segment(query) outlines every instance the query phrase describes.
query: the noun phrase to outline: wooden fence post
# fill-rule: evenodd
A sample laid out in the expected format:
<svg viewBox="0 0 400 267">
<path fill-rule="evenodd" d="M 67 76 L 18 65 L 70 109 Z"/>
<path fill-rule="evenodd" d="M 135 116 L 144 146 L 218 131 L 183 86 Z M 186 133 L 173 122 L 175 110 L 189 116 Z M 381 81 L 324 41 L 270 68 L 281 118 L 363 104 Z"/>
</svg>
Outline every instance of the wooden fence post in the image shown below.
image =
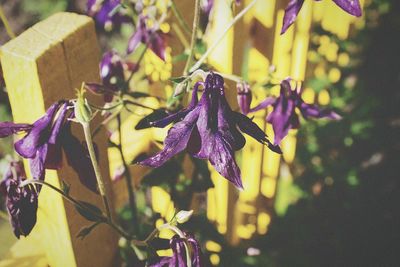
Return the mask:
<svg viewBox="0 0 400 267">
<path fill-rule="evenodd" d="M 1 61 L 15 122 L 32 122 L 39 118 L 51 104 L 58 100 L 74 98 L 74 89 L 80 87 L 83 81 L 99 81 L 99 68 L 100 52 L 92 19 L 86 16 L 69 13 L 58 13 L 37 24 L 6 44 L 1 49 Z M 100 225 L 88 236 L 83 241 L 75 237 L 80 229 L 90 223 L 78 214 L 72 205 L 68 204 L 58 193 L 43 187 L 39 199 L 38 223 L 32 233 L 33 236 L 40 236 L 41 244 L 33 244 L 36 246 L 41 245 L 46 255 L 49 266 L 55 267 L 62 266 L 71 267 L 78 266 L 87 267 L 112 266 L 115 259 L 118 238 L 111 228 L 105 225 Z M 78 199 L 92 203 L 102 208 L 101 198 L 82 186 L 75 171 L 67 163 L 64 156 L 63 168 L 56 171 L 46 171 L 46 181 L 58 187 L 61 178 L 71 186 L 71 195 Z M 103 174 L 107 179 L 107 190 L 111 198 L 107 151 L 107 140 L 103 131 L 94 139 L 100 152 L 100 164 Z M 79 125 L 74 125 L 73 130 L 77 136 L 83 139 L 83 132 Z M 22 241 L 29 242 L 30 236 Z M 94 103 L 99 99 L 93 99 Z M 93 124 L 99 123 L 94 120 Z"/>
</svg>

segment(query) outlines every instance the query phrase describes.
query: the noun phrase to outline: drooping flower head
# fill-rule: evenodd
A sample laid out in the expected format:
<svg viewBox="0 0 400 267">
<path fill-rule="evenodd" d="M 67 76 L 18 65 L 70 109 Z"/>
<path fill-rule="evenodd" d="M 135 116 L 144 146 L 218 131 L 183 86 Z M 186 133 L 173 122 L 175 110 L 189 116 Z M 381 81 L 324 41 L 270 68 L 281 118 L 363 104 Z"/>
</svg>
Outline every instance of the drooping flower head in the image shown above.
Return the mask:
<svg viewBox="0 0 400 267">
<path fill-rule="evenodd" d="M 190 260 L 193 267 L 201 267 L 205 266 L 204 260 L 202 254 L 199 244 L 192 234 L 185 233 L 185 238 L 175 235 L 170 241 L 170 246 L 174 254 L 170 257 L 160 257 L 148 265 L 150 267 L 167 267 L 171 266 L 178 267 L 184 267 L 188 266 L 187 260 L 188 260 L 187 255 L 191 255 L 190 256 Z M 188 254 L 187 253 L 186 249 L 190 249 L 189 250 Z"/>
<path fill-rule="evenodd" d="M 123 8 L 119 8 L 118 10 L 114 10 L 121 4 L 121 0 L 87 0 L 87 11 L 88 15 L 92 16 L 99 25 L 107 31 L 110 31 L 114 29 L 118 29 L 121 25 L 121 24 L 130 22 L 131 20 Z"/>
<path fill-rule="evenodd" d="M 33 186 L 31 185 L 20 187 L 22 180 L 26 178 L 26 175 L 21 162 L 13 161 L 10 164 L 0 184 L 0 191 L 6 198 L 6 205 L 10 218 L 10 222 L 16 237 L 25 236 L 29 235 L 36 223 L 37 216 L 36 216 L 38 205 L 38 196 Z"/>
<path fill-rule="evenodd" d="M 136 50 L 140 43 L 147 45 L 149 49 L 151 49 L 161 60 L 165 61 L 166 40 L 165 35 L 159 28 L 157 22 L 153 27 L 148 26 L 146 22 L 147 18 L 146 16 L 140 16 L 137 27 L 135 32 L 130 39 L 128 43 L 127 52 L 129 54 Z"/>
<path fill-rule="evenodd" d="M 246 115 L 249 113 L 251 103 L 252 99 L 252 94 L 250 88 L 250 86 L 246 83 L 238 83 L 237 86 L 237 96 L 238 104 L 243 114 Z"/>
<path fill-rule="evenodd" d="M 226 100 L 224 90 L 224 79 L 218 74 L 211 73 L 207 75 L 205 82 L 198 82 L 194 87 L 191 101 L 188 107 L 176 113 L 159 120 L 150 123 L 151 126 L 158 127 L 164 127 L 173 122 L 176 122 L 169 131 L 164 143 L 164 149 L 155 155 L 137 163 L 153 167 L 159 167 L 176 154 L 185 150 L 195 157 L 202 159 L 208 159 L 217 171 L 224 177 L 230 181 L 238 188 L 243 188 L 241 178 L 240 170 L 237 165 L 234 156 L 234 152 L 241 149 L 245 144 L 245 139 L 241 132 L 248 134 L 259 142 L 268 145 L 269 148 L 280 153 L 279 147 L 271 144 L 264 133 L 251 119 L 240 113 L 232 111 Z M 199 102 L 197 95 L 199 87 L 205 88 Z"/>
<path fill-rule="evenodd" d="M 304 0 L 290 0 L 285 10 L 285 14 L 283 20 L 283 24 L 281 32 L 281 34 L 285 33 L 288 28 L 294 23 L 297 17 L 297 16 L 301 9 L 304 2 Z M 361 6 L 359 0 L 332 0 L 334 3 L 346 12 L 354 16 L 359 17 L 362 15 Z M 316 1 L 322 1 L 320 0 L 313 0 Z"/>
<path fill-rule="evenodd" d="M 19 132 L 26 132 L 25 136 L 13 145 L 17 153 L 24 158 L 28 159 L 33 179 L 44 180 L 45 174 L 45 169 L 60 169 L 62 166 L 62 147 L 65 150 L 68 162 L 74 170 L 76 170 L 82 183 L 94 192 L 97 192 L 96 182 L 93 169 L 84 147 L 78 139 L 71 134 L 69 118 L 74 118 L 73 112 L 69 112 L 73 105 L 71 101 L 66 101 L 62 100 L 50 106 L 46 113 L 32 124 L 17 124 L 10 122 L 0 122 L 0 133 L 2 133 L 1 138 Z M 38 192 L 42 186 L 36 185 Z"/>
<path fill-rule="evenodd" d="M 280 94 L 278 98 L 272 97 L 268 97 L 256 107 L 250 110 L 251 113 L 262 109 L 266 109 L 269 105 L 273 107 L 273 111 L 266 118 L 267 122 L 271 123 L 273 127 L 275 137 L 274 138 L 274 144 L 279 145 L 284 137 L 287 135 L 290 129 L 297 129 L 300 125 L 298 113 L 296 113 L 296 108 L 298 108 L 303 117 L 307 120 L 309 117 L 318 118 L 326 118 L 336 120 L 342 118 L 338 114 L 331 110 L 326 110 L 320 109 L 316 104 L 308 104 L 303 101 L 301 97 L 301 90 L 297 87 L 292 90 L 290 83 L 290 78 L 281 81 L 281 85 Z"/>
</svg>

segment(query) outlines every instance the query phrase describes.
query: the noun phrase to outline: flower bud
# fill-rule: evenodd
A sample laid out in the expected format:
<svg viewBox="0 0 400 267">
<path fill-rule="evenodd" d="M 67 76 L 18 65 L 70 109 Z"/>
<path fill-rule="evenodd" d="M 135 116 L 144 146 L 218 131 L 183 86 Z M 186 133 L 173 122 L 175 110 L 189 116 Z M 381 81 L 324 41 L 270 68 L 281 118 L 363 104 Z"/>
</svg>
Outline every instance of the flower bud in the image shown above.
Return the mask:
<svg viewBox="0 0 400 267">
<path fill-rule="evenodd" d="M 193 214 L 193 210 L 188 211 L 184 210 L 179 211 L 176 215 L 175 218 L 178 223 L 182 224 L 188 221 L 192 215 Z"/>
<path fill-rule="evenodd" d="M 87 100 L 84 96 L 84 90 L 80 90 L 77 94 L 77 99 L 74 106 L 74 112 L 76 119 L 79 123 L 84 124 L 89 123 L 92 117 L 92 112 Z"/>
<path fill-rule="evenodd" d="M 248 114 L 249 112 L 252 99 L 252 95 L 251 93 L 250 86 L 246 83 L 238 83 L 237 86 L 237 96 L 238 104 L 243 114 Z"/>
</svg>

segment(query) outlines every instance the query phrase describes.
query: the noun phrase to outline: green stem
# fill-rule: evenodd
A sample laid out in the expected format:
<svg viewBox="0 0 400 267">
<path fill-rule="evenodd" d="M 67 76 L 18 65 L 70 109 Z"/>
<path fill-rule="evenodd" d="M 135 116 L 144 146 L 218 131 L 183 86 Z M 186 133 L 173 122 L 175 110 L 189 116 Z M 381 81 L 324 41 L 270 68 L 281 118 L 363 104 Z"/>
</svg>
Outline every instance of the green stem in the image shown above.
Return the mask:
<svg viewBox="0 0 400 267">
<path fill-rule="evenodd" d="M 212 44 L 199 60 L 197 61 L 189 71 L 190 72 L 192 72 L 199 68 L 204 61 L 206 60 L 209 55 L 216 47 L 222 40 L 228 32 L 234 25 L 237 21 L 238 21 L 253 7 L 257 0 L 253 0 L 251 3 L 238 14 L 235 17 L 229 24 L 227 27 Z"/>
<path fill-rule="evenodd" d="M 121 114 L 118 114 L 117 117 L 118 128 L 119 134 L 119 142 L 118 149 L 120 153 L 121 159 L 124 169 L 124 175 L 127 187 L 130 208 L 134 218 L 137 219 L 137 213 L 136 204 L 133 186 L 132 185 L 132 177 L 127 163 L 123 152 L 122 143 L 122 129 Z"/>
<path fill-rule="evenodd" d="M 68 201 L 74 205 L 74 206 L 78 206 L 79 208 L 88 212 L 97 217 L 102 218 L 102 222 L 106 223 L 107 224 L 118 232 L 120 235 L 129 240 L 132 240 L 132 236 L 131 236 L 127 233 L 119 226 L 112 222 L 109 218 L 104 216 L 103 214 L 99 214 L 86 206 L 82 205 L 81 203 L 70 196 L 64 193 L 63 191 L 56 187 L 44 181 L 37 180 L 31 179 L 30 179 L 23 181 L 20 185 L 20 187 L 23 187 L 29 184 L 37 184 L 44 185 L 50 188 L 58 193 Z"/>
<path fill-rule="evenodd" d="M 192 62 L 197 35 L 197 29 L 199 24 L 200 18 L 200 0 L 196 0 L 195 3 L 195 9 L 194 13 L 193 26 L 191 40 L 189 53 L 188 57 L 183 73 L 183 75 L 187 75 Z"/>
<path fill-rule="evenodd" d="M 106 193 L 104 180 L 101 173 L 100 168 L 97 161 L 93 144 L 90 127 L 89 123 L 84 123 L 82 124 L 83 128 L 86 142 L 89 153 L 94 170 L 98 185 L 100 195 L 101 195 L 106 212 L 107 218 L 111 221 L 113 221 L 112 218 L 109 204 L 108 199 Z"/>
<path fill-rule="evenodd" d="M 10 38 L 12 39 L 16 37 L 15 33 L 13 31 L 10 26 L 7 18 L 4 13 L 3 9 L 0 4 L 0 18 L 3 23 L 7 33 Z"/>
<path fill-rule="evenodd" d="M 180 9 L 177 9 L 176 5 L 174 0 L 171 1 L 171 6 L 172 10 L 180 25 L 185 31 L 188 35 L 191 35 L 191 32 L 189 27 L 179 10 Z"/>
</svg>

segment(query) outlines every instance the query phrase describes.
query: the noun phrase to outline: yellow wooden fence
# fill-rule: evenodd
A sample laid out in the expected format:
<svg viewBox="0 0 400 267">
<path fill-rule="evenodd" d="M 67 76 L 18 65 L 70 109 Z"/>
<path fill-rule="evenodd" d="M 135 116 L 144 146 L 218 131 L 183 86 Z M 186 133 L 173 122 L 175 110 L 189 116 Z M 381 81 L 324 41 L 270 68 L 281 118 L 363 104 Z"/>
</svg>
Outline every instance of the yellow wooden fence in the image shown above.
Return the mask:
<svg viewBox="0 0 400 267">
<path fill-rule="evenodd" d="M 1 60 L 15 122 L 32 122 L 40 116 L 49 105 L 60 98 L 73 98 L 73 88 L 79 87 L 82 81 L 99 81 L 98 72 L 99 52 L 93 21 L 85 16 L 68 13 L 59 13 L 37 24 L 1 48 Z M 354 19 L 335 6 L 332 1 L 317 2 L 306 0 L 295 24 L 283 35 L 279 34 L 281 27 L 285 4 L 275 0 L 259 0 L 251 11 L 230 31 L 208 59 L 218 71 L 241 75 L 243 62 L 248 65 L 248 77 L 251 83 L 261 82 L 268 74 L 268 70 L 273 64 L 278 78 L 290 77 L 301 81 L 305 79 L 308 57 L 312 56 L 308 51 L 310 39 L 310 30 L 314 22 L 341 39 L 346 39 Z M 239 192 L 210 167 L 215 187 L 207 191 L 207 217 L 232 244 L 237 244 L 240 240 L 267 233 L 269 225 L 274 216 L 273 204 L 277 189 L 278 179 L 293 179 L 290 173 L 280 171 L 294 160 L 296 148 L 296 131 L 292 130 L 282 143 L 283 156 L 277 155 L 250 138 L 246 138 L 247 146 L 240 152 L 242 177 L 245 190 Z M 37 262 L 35 266 L 112 266 L 117 246 L 117 237 L 107 226 L 101 227 L 83 241 L 77 239 L 75 235 L 87 222 L 82 218 L 59 196 L 44 188 L 40 196 L 38 222 L 30 237 L 20 240 L 10 252 L 7 259 L 0 262 L 0 266 L 25 266 L 31 266 L 34 258 Z M 127 158 L 131 159 L 143 151 L 149 151 L 153 137 L 162 140 L 166 130 L 132 132 L 132 121 L 140 118 L 134 117 L 123 125 L 123 141 Z M 81 199 L 100 204 L 99 198 L 80 186 L 77 176 L 66 164 L 60 171 L 49 171 L 46 175 L 50 183 L 59 186 L 58 176 L 71 184 L 71 194 Z M 212 27 L 207 36 L 207 42 L 212 43 L 225 28 L 234 15 L 230 12 L 230 0 L 215 0 Z M 153 209 L 166 218 L 172 216 L 174 206 L 168 193 L 159 187 L 152 187 Z M 114 207 L 121 207 L 127 198 L 123 182 L 108 185 L 108 191 L 114 202 Z M 346 64 L 346 55 L 338 54 L 335 45 L 324 41 L 323 54 L 340 65 Z M 317 97 L 313 90 L 306 88 L 303 96 L 308 103 L 319 99 L 322 104 L 329 102 L 329 93 L 325 90 Z M 266 111 L 259 111 L 253 120 L 273 138 L 272 128 L 265 124 Z M 205 246 L 212 253 L 211 260 L 216 266 L 219 261 L 218 253 L 221 249 L 220 245 L 211 240 Z M 180 75 L 182 66 L 162 65 L 167 68 L 167 73 L 154 76 L 162 79 Z M 178 8 L 182 8 L 185 19 L 189 22 L 192 18 L 192 4 L 188 1 L 177 1 Z M 111 147 L 109 151 L 111 174 L 119 164 L 119 155 Z M 236 93 L 234 85 L 228 83 L 228 101 L 235 106 Z M 105 133 L 96 136 L 100 151 L 107 151 Z M 136 186 L 146 169 L 132 165 L 132 170 L 137 178 L 134 182 Z M 101 164 L 103 173 L 109 173 L 107 153 L 101 153 Z M 254 102 L 260 101 L 265 97 L 265 93 L 256 93 Z M 251 1 L 244 1 L 235 11 L 235 15 Z M 147 64 L 152 60 L 151 52 L 147 52 Z M 315 76 L 322 71 L 317 68 L 310 73 Z M 280 90 L 272 87 L 272 94 L 277 95 Z M 330 77 L 337 78 L 338 74 L 335 69 Z M 28 247 L 35 247 L 34 251 L 30 253 Z M 75 129 L 76 133 L 81 134 L 79 129 Z M 172 42 L 171 47 L 179 44 Z M 95 102 L 102 99 L 91 99 Z"/>
</svg>

